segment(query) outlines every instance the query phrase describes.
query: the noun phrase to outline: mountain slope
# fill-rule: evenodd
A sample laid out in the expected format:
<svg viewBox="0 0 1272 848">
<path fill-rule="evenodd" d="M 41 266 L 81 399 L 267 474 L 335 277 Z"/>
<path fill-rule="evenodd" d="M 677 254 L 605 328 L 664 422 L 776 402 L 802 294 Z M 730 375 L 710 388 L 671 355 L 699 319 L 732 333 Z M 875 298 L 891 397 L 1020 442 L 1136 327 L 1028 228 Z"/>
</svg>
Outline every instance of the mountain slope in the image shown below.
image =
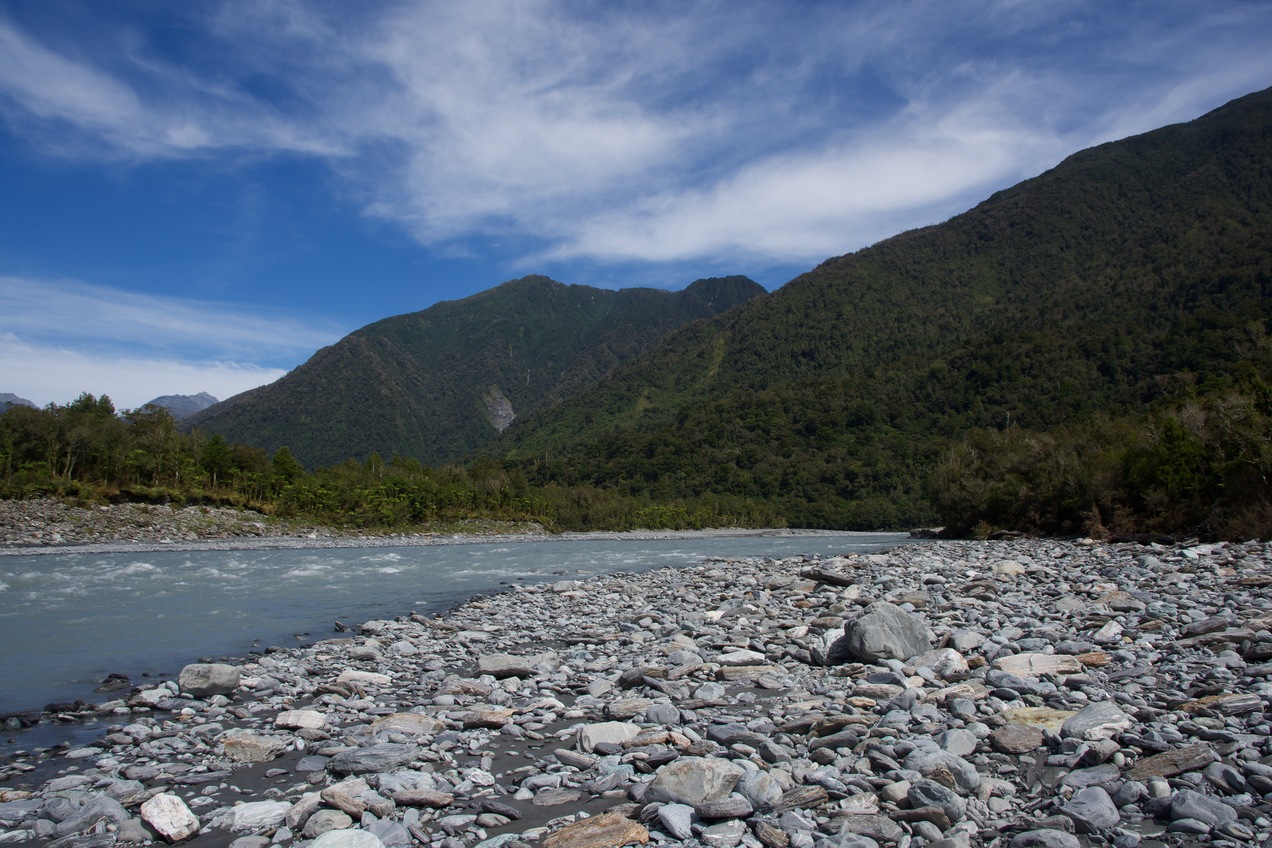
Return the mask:
<svg viewBox="0 0 1272 848">
<path fill-rule="evenodd" d="M 492 439 L 514 419 L 549 406 L 587 386 L 686 323 L 715 315 L 762 294 L 764 289 L 744 276 L 701 280 L 678 292 L 644 289 L 605 290 L 584 286 L 567 286 L 539 275 L 508 282 L 460 301 L 444 302 L 419 312 L 387 318 L 353 332 L 273 384 L 236 396 L 191 418 L 186 424 L 271 451 L 286 444 L 305 465 L 327 465 L 372 454 L 411 456 L 431 465 L 462 458 Z"/>
<path fill-rule="evenodd" d="M 1120 415 L 1163 397 L 1265 377 L 1264 341 L 1272 313 L 1272 98 L 1271 90 L 1246 96 L 1194 121 L 1077 153 L 1047 173 L 998 194 L 944 224 L 910 232 L 824 264 L 750 305 L 676 334 L 657 350 L 546 414 L 513 428 L 499 447 L 506 458 L 532 463 L 538 481 L 609 485 L 662 498 L 726 491 L 780 503 L 791 523 L 848 528 L 933 520 L 925 492 L 929 470 L 948 439 L 973 428 L 1016 426 L 1044 429 L 1095 415 Z"/>
<path fill-rule="evenodd" d="M 177 421 L 182 420 L 210 407 L 218 402 L 215 397 L 205 392 L 194 395 L 168 395 L 157 397 L 142 406 L 152 406 L 167 409 Z"/>
<path fill-rule="evenodd" d="M 0 412 L 7 411 L 10 407 L 17 406 L 24 406 L 32 408 L 37 408 L 34 403 L 13 393 L 0 393 Z"/>
</svg>

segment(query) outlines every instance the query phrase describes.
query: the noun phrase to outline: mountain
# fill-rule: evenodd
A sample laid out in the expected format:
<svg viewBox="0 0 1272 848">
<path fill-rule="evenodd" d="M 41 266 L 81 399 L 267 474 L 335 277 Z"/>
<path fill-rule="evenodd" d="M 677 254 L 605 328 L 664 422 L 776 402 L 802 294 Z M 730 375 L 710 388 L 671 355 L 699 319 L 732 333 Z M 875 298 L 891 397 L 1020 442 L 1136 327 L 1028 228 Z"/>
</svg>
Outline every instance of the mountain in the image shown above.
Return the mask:
<svg viewBox="0 0 1272 848">
<path fill-rule="evenodd" d="M 306 466 L 327 465 L 371 455 L 413 457 L 430 466 L 462 458 L 489 442 L 516 419 L 551 406 L 596 381 L 621 364 L 650 349 L 672 331 L 688 323 L 715 316 L 764 293 L 763 287 L 743 276 L 698 280 L 679 292 L 634 288 L 614 291 L 560 283 L 541 276 L 527 276 L 458 301 L 443 302 L 419 312 L 387 318 L 353 332 L 274 383 L 233 397 L 190 418 L 185 424 L 272 452 L 285 444 Z"/>
<path fill-rule="evenodd" d="M 0 414 L 12 406 L 18 406 L 18 405 L 36 408 L 36 404 L 26 399 L 11 393 L 0 393 Z"/>
<path fill-rule="evenodd" d="M 170 395 L 158 397 L 143 405 L 163 408 L 168 410 L 176 420 L 181 421 L 219 402 L 216 398 L 204 391 L 196 395 Z"/>
<path fill-rule="evenodd" d="M 1131 415 L 1168 399 L 1264 383 L 1271 378 L 1268 327 L 1272 314 L 1272 89 L 1241 98 L 1198 119 L 1076 153 L 1046 173 L 1003 191 L 945 223 L 905 233 L 858 252 L 831 259 L 760 300 L 677 332 L 654 351 L 545 413 L 512 427 L 496 447 L 497 455 L 530 468 L 532 482 L 600 486 L 662 500 L 726 492 L 770 502 L 794 525 L 861 528 L 935 521 L 931 473 L 948 447 L 973 430 L 1046 431 L 1076 422 Z"/>
</svg>

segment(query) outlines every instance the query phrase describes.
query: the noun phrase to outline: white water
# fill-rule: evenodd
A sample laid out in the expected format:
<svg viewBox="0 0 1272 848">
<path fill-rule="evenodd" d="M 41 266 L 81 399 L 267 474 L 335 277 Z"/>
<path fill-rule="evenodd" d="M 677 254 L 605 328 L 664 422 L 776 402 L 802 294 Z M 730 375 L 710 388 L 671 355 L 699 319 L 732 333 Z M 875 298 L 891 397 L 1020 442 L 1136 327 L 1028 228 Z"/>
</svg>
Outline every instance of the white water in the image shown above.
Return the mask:
<svg viewBox="0 0 1272 848">
<path fill-rule="evenodd" d="M 501 591 L 511 584 L 695 565 L 710 557 L 787 557 L 802 554 L 833 554 L 876 550 L 906 541 L 903 534 L 820 534 L 643 540 L 580 539 L 443 546 L 90 554 L 72 553 L 0 557 L 0 714 L 37 710 L 47 703 L 82 699 L 92 704 L 119 696 L 92 691 L 110 672 L 126 673 L 135 685 L 174 673 L 187 662 L 244 655 L 268 646 L 292 647 L 332 636 L 336 620 L 352 626 L 371 619 L 442 612 L 473 596 Z"/>
</svg>

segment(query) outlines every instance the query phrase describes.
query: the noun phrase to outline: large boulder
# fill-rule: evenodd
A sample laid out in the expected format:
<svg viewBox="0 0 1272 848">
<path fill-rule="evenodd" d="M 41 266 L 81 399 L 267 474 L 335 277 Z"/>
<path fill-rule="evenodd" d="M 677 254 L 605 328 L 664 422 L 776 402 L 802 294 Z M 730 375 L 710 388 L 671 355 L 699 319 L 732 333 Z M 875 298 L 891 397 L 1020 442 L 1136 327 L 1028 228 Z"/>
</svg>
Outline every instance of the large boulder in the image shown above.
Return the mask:
<svg viewBox="0 0 1272 848">
<path fill-rule="evenodd" d="M 719 800 L 730 795 L 743 775 L 744 769 L 728 760 L 713 758 L 684 757 L 670 763 L 659 769 L 649 787 L 646 796 L 647 800 L 696 806 L 706 801 Z"/>
<path fill-rule="evenodd" d="M 178 685 L 181 691 L 195 698 L 206 698 L 218 695 L 229 695 L 238 688 L 240 681 L 239 669 L 231 665 L 216 663 L 198 663 L 185 666 L 178 675 Z"/>
<path fill-rule="evenodd" d="M 907 660 L 932 650 L 933 646 L 926 626 L 921 618 L 885 601 L 870 604 L 865 613 L 844 625 L 844 636 L 842 647 L 850 659 L 862 662 L 873 663 L 887 659 Z"/>
</svg>

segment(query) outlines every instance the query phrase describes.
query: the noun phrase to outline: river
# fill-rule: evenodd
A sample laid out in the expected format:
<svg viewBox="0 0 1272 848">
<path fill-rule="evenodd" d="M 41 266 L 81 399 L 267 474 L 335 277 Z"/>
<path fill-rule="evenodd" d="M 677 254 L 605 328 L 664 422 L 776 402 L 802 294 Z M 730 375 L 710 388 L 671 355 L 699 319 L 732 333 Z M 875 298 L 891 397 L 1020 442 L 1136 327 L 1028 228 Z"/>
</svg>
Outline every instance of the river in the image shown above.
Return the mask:
<svg viewBox="0 0 1272 848">
<path fill-rule="evenodd" d="M 41 553 L 0 558 L 0 715 L 36 710 L 51 702 L 101 702 L 120 695 L 94 691 L 110 673 L 126 674 L 134 685 L 175 673 L 183 664 L 201 659 L 243 656 L 270 646 L 293 647 L 333 636 L 336 622 L 353 626 L 370 619 L 440 613 L 473 596 L 498 592 L 513 584 L 695 565 L 714 557 L 780 557 L 874 551 L 909 541 L 905 534 L 798 533 L 755 536 L 694 535 L 668 539 L 600 537 L 401 547 Z"/>
</svg>

